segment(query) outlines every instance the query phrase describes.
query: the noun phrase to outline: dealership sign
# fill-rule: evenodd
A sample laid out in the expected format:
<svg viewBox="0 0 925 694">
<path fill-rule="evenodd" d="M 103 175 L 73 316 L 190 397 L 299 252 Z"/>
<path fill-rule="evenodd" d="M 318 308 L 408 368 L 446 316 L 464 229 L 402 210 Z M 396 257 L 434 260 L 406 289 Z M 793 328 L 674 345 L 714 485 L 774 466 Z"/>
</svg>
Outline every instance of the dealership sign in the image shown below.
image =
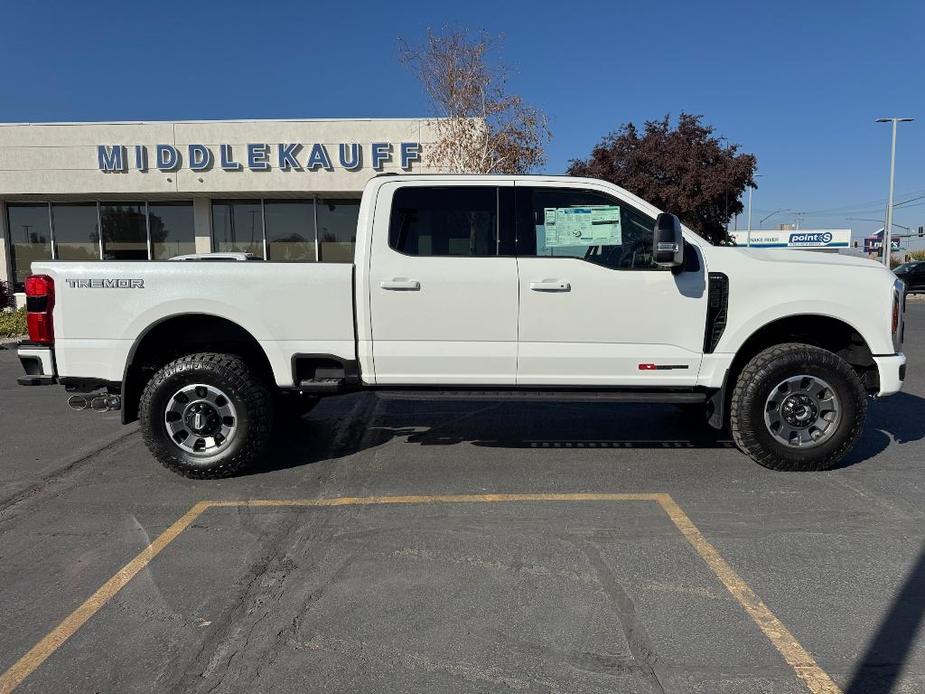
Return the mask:
<svg viewBox="0 0 925 694">
<path fill-rule="evenodd" d="M 731 233 L 731 237 L 737 246 L 746 246 L 764 248 L 787 248 L 808 249 L 849 247 L 851 240 L 851 229 L 833 229 L 831 230 L 792 230 L 770 231 L 737 231 Z"/>
<path fill-rule="evenodd" d="M 130 167 L 142 173 L 154 169 L 164 172 L 172 172 L 184 167 L 194 171 L 205 171 L 216 168 L 226 171 L 268 171 L 274 168 L 283 171 L 309 171 L 343 169 L 352 172 L 367 167 L 380 172 L 386 163 L 397 161 L 403 170 L 410 170 L 413 163 L 420 160 L 421 146 L 416 142 L 376 142 L 366 145 L 357 143 L 321 144 L 281 143 L 277 144 L 251 143 L 234 147 L 230 144 L 209 145 L 196 144 L 180 147 L 168 144 L 146 145 L 97 145 L 98 170 L 105 173 L 126 173 Z"/>
</svg>

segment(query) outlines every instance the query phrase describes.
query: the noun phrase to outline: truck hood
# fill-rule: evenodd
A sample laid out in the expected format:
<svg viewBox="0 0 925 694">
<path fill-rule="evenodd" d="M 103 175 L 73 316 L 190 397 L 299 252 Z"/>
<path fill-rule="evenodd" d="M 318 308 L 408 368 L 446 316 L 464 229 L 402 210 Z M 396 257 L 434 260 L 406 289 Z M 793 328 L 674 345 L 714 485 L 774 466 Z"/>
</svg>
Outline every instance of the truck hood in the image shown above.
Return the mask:
<svg viewBox="0 0 925 694">
<path fill-rule="evenodd" d="M 867 258 L 862 258 L 835 253 L 830 253 L 815 251 L 802 251 L 796 250 L 745 248 L 733 247 L 729 249 L 755 260 L 770 262 L 795 263 L 875 269 L 884 270 L 883 264 Z"/>
</svg>

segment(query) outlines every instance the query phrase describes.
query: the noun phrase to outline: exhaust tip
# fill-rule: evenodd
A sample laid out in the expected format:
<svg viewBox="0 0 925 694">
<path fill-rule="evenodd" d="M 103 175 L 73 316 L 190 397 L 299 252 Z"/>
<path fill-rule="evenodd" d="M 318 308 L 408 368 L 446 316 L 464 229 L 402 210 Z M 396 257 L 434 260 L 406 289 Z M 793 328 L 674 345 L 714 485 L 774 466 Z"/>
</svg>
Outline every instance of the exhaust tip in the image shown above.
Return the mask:
<svg viewBox="0 0 925 694">
<path fill-rule="evenodd" d="M 106 412 L 109 408 L 108 398 L 105 396 L 98 396 L 90 399 L 90 406 L 94 411 L 99 412 Z"/>
<path fill-rule="evenodd" d="M 82 395 L 73 395 L 68 398 L 67 403 L 70 408 L 77 411 L 87 410 L 90 405 L 86 397 Z"/>
</svg>

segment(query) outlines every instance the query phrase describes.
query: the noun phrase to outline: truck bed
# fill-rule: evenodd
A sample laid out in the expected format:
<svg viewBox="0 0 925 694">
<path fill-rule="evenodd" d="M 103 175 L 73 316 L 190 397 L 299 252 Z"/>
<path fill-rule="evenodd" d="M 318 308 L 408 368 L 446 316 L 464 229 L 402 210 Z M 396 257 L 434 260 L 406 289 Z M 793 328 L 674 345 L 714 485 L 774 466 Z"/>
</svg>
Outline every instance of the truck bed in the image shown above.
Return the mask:
<svg viewBox="0 0 925 694">
<path fill-rule="evenodd" d="M 34 262 L 33 273 L 50 275 L 55 280 L 55 305 L 54 312 L 57 370 L 59 377 L 92 377 L 121 382 L 122 371 L 134 343 L 144 331 L 171 317 L 182 314 L 207 314 L 225 318 L 245 329 L 259 342 L 268 356 L 278 386 L 293 386 L 292 355 L 301 353 L 330 354 L 345 359 L 356 359 L 352 264 L 322 264 L 255 262 L 144 261 L 140 262 L 51 262 Z"/>
</svg>

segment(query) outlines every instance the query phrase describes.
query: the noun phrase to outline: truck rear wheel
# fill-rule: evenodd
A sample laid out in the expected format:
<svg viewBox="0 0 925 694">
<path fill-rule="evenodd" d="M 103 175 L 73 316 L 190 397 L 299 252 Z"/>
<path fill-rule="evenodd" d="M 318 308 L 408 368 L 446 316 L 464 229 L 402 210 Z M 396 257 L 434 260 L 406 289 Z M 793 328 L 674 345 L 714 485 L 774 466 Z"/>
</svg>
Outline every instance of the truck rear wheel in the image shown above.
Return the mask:
<svg viewBox="0 0 925 694">
<path fill-rule="evenodd" d="M 762 466 L 777 470 L 814 471 L 831 469 L 853 448 L 862 430 L 867 408 L 866 393 L 854 369 L 836 354 L 814 346 L 797 343 L 787 343 L 768 348 L 752 358 L 738 376 L 730 402 L 730 428 L 737 446 Z"/>
<path fill-rule="evenodd" d="M 269 440 L 273 421 L 273 401 L 270 392 L 262 380 L 255 376 L 239 356 L 216 353 L 198 353 L 182 357 L 165 365 L 148 382 L 142 394 L 139 409 L 139 419 L 145 443 L 154 456 L 168 469 L 189 478 L 212 479 L 234 475 L 252 463 L 261 453 Z"/>
</svg>

